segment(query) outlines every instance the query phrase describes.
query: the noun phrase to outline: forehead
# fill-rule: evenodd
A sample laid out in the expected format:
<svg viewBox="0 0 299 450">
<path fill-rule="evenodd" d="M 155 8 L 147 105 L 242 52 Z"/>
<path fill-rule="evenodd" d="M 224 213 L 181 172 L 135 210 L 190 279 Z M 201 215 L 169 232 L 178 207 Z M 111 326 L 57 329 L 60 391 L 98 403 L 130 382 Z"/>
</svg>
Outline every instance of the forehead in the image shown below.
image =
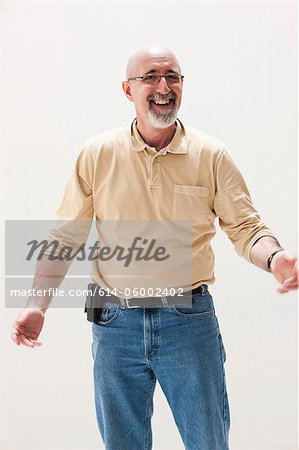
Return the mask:
<svg viewBox="0 0 299 450">
<path fill-rule="evenodd" d="M 136 61 L 136 70 L 142 71 L 139 73 L 146 73 L 150 71 L 155 71 L 159 72 L 164 73 L 171 70 L 174 71 L 179 72 L 180 68 L 176 58 L 170 55 L 148 55 L 150 54 L 139 57 Z"/>
</svg>

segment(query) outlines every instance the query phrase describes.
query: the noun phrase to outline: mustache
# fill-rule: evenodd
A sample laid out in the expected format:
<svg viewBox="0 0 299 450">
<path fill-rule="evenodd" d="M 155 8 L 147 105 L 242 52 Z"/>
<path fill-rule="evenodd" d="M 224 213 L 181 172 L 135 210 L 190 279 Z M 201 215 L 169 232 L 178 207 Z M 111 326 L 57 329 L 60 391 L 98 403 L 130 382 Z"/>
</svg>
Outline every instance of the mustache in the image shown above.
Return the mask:
<svg viewBox="0 0 299 450">
<path fill-rule="evenodd" d="M 172 91 L 171 91 L 168 93 L 163 95 L 161 94 L 154 93 L 149 95 L 147 98 L 148 101 L 166 100 L 172 100 L 176 101 L 176 94 Z"/>
</svg>

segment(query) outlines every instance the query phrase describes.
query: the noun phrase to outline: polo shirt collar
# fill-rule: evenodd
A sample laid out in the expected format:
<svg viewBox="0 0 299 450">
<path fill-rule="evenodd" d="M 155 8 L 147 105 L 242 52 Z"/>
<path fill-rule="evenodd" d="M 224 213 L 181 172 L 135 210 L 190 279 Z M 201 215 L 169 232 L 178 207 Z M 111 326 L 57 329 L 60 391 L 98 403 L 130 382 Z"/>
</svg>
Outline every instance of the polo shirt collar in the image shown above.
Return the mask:
<svg viewBox="0 0 299 450">
<path fill-rule="evenodd" d="M 170 143 L 164 148 L 159 151 L 164 150 L 165 154 L 167 152 L 175 154 L 185 154 L 188 152 L 188 148 L 189 140 L 187 139 L 185 130 L 183 125 L 178 118 L 176 120 L 176 130 L 174 135 Z M 130 129 L 131 137 L 131 147 L 133 151 L 138 152 L 145 150 L 146 148 L 150 148 L 143 140 L 138 131 L 137 126 L 137 119 L 135 118 L 131 125 L 131 131 Z"/>
</svg>

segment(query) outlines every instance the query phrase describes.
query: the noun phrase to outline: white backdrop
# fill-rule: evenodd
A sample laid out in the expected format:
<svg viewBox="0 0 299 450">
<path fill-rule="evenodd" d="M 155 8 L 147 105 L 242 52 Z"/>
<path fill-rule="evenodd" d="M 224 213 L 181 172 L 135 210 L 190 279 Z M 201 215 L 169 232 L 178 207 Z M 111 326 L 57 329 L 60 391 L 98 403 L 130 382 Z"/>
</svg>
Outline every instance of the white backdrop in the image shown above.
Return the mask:
<svg viewBox="0 0 299 450">
<path fill-rule="evenodd" d="M 185 125 L 200 129 L 223 141 L 236 159 L 264 221 L 269 225 L 285 247 L 296 253 L 297 187 L 296 158 L 297 134 L 297 6 L 295 1 L 275 2 L 182 2 L 161 1 L 143 2 L 34 2 L 4 1 L 1 5 L 2 31 L 2 128 L 4 215 L 6 219 L 53 219 L 69 174 L 80 148 L 89 137 L 105 130 L 130 123 L 134 116 L 133 108 L 121 91 L 127 56 L 140 47 L 154 43 L 169 46 L 180 59 L 185 77 L 183 101 L 179 117 Z M 297 445 L 297 294 L 282 296 L 275 292 L 277 284 L 272 276 L 239 258 L 225 235 L 220 231 L 214 241 L 216 260 L 216 284 L 211 288 L 227 354 L 226 373 L 231 412 L 231 450 L 295 450 Z M 91 331 L 82 309 L 49 309 L 41 336 L 43 347 L 35 349 L 16 347 L 9 338 L 11 325 L 18 311 L 14 309 L 6 309 L 2 306 L 1 372 L 2 425 L 0 450 L 95 450 L 101 448 L 94 412 L 92 384 Z M 153 425 L 154 450 L 179 450 L 183 447 L 166 401 L 158 387 L 156 391 Z"/>
</svg>

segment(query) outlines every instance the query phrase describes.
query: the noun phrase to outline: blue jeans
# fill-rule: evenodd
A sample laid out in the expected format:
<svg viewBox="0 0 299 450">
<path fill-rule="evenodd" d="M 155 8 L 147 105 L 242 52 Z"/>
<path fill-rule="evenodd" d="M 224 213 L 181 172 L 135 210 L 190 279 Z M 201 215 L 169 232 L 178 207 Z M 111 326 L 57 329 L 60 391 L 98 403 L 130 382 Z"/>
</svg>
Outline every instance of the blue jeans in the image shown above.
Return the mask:
<svg viewBox="0 0 299 450">
<path fill-rule="evenodd" d="M 186 450 L 228 450 L 228 436 L 230 424 L 229 408 L 225 380 L 224 364 L 226 357 L 212 298 L 207 288 L 204 293 L 197 293 L 192 296 L 192 308 L 175 307 L 126 309 L 113 305 L 107 309 L 103 309 L 98 323 L 92 323 L 93 338 L 92 351 L 94 362 L 94 382 L 95 402 L 98 425 L 106 450 L 152 450 L 152 440 L 151 419 L 153 412 L 153 397 L 156 381 L 159 382 L 168 402 Z"/>
</svg>

